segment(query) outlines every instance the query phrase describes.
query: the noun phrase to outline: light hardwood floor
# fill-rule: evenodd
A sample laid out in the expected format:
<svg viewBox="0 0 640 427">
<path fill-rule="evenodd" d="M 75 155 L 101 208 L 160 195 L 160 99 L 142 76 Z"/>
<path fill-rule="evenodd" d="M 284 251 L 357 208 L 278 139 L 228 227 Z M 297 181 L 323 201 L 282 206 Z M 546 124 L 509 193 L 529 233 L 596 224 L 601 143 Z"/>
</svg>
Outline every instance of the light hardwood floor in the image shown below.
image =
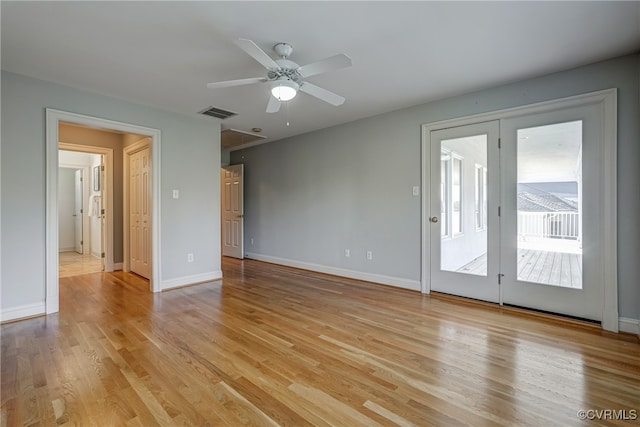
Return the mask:
<svg viewBox="0 0 640 427">
<path fill-rule="evenodd" d="M 536 283 L 541 283 L 556 286 L 577 288 L 582 289 L 582 256 L 577 254 L 527 249 L 518 249 L 518 264 L 517 268 L 518 276 L 518 280 Z M 487 255 L 486 253 L 455 271 L 471 274 L 487 275 Z"/>
<path fill-rule="evenodd" d="M 589 324 L 444 296 L 427 295 L 252 261 L 223 260 L 224 281 L 202 284 L 157 294 L 149 293 L 147 281 L 128 273 L 101 273 L 60 279 L 60 314 L 1 325 L 2 426 L 213 426 L 226 425 L 443 426 L 520 426 L 623 425 L 640 421 L 581 421 L 577 411 L 612 409 L 631 419 L 640 409 L 640 344 L 637 336 L 607 333 Z"/>
<path fill-rule="evenodd" d="M 97 258 L 90 254 L 80 254 L 76 252 L 59 252 L 59 278 L 99 272 L 102 270 L 101 258 Z"/>
</svg>

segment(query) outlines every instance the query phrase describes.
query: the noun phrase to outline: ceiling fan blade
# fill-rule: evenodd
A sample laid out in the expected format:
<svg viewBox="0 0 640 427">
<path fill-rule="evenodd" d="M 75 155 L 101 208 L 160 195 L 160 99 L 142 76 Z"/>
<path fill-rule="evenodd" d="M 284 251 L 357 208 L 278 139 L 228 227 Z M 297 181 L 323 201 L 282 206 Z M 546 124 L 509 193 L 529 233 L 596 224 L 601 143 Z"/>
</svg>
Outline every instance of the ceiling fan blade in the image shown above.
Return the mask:
<svg viewBox="0 0 640 427">
<path fill-rule="evenodd" d="M 307 82 L 305 82 L 300 85 L 300 90 L 308 94 L 316 97 L 326 102 L 335 106 L 340 106 L 345 102 L 345 98 L 341 96 L 322 88 Z"/>
<path fill-rule="evenodd" d="M 276 62 L 266 53 L 252 41 L 247 39 L 238 39 L 235 43 L 248 54 L 261 64 L 267 69 L 274 70 L 280 68 Z"/>
<path fill-rule="evenodd" d="M 281 104 L 281 103 L 278 99 L 273 96 L 270 96 L 266 111 L 268 113 L 275 113 L 279 111 Z"/>
<path fill-rule="evenodd" d="M 207 88 L 212 89 L 224 88 L 229 87 L 245 85 L 263 82 L 266 82 L 268 79 L 264 77 L 257 77 L 255 78 L 250 78 L 234 80 L 225 81 L 209 83 L 207 84 Z"/>
<path fill-rule="evenodd" d="M 308 77 L 330 71 L 352 66 L 352 62 L 350 58 L 342 53 L 328 58 L 299 67 L 297 71 L 303 77 Z"/>
</svg>

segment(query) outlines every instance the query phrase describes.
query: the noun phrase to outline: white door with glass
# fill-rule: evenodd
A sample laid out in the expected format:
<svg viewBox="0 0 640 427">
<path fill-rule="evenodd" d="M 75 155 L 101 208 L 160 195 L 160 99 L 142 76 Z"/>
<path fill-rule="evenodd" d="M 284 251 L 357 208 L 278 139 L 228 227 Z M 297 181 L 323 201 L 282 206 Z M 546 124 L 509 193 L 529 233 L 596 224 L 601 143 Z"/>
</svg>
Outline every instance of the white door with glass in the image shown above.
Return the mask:
<svg viewBox="0 0 640 427">
<path fill-rule="evenodd" d="M 470 125 L 432 131 L 430 135 L 430 203 L 431 211 L 429 215 L 430 253 L 430 290 L 495 302 L 499 302 L 499 288 L 497 278 L 499 271 L 499 228 L 497 212 L 499 194 L 498 173 L 498 153 L 499 121 L 492 121 Z"/>
<path fill-rule="evenodd" d="M 221 169 L 221 193 L 222 197 L 221 204 L 222 208 L 221 217 L 221 226 L 222 230 L 221 237 L 222 255 L 242 259 L 244 258 L 243 241 L 244 208 L 243 205 L 243 164 L 227 166 Z"/>
<path fill-rule="evenodd" d="M 603 201 L 601 197 L 602 160 L 601 156 L 602 138 L 601 107 L 596 104 L 506 119 L 501 122 L 502 147 L 500 152 L 502 189 L 501 248 L 502 298 L 504 303 L 594 320 L 602 320 L 602 304 L 604 292 L 602 263 L 603 247 L 601 228 Z"/>
</svg>

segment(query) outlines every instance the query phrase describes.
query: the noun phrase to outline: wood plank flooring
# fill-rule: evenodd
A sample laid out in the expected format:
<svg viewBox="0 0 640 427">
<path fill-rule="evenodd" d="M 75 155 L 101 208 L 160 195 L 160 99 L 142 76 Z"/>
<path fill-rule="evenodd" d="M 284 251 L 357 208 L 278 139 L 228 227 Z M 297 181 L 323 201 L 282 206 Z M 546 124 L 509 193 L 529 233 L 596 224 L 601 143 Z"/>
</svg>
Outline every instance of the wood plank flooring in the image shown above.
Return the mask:
<svg viewBox="0 0 640 427">
<path fill-rule="evenodd" d="M 518 280 L 563 287 L 582 288 L 582 256 L 578 254 L 547 251 L 528 249 L 518 249 L 518 264 L 517 268 L 518 276 Z M 487 275 L 487 256 L 486 253 L 466 264 L 457 270 L 457 272 L 480 275 Z"/>
<path fill-rule="evenodd" d="M 67 277 L 80 275 L 84 274 L 95 273 L 102 271 L 102 263 L 100 258 L 97 258 L 90 254 L 80 254 L 76 252 L 59 252 L 59 277 Z"/>
<path fill-rule="evenodd" d="M 613 416 L 631 418 L 640 411 L 640 343 L 637 336 L 605 333 L 593 325 L 440 295 L 426 296 L 413 292 L 257 262 L 225 259 L 223 263 L 224 280 L 156 294 L 148 292 L 148 281 L 127 273 L 99 273 L 60 279 L 60 314 L 1 325 L 1 426 L 319 426 L 510 426 L 639 425 L 639 420 L 615 420 Z M 613 409 L 608 419 L 581 421 L 577 411 Z"/>
</svg>

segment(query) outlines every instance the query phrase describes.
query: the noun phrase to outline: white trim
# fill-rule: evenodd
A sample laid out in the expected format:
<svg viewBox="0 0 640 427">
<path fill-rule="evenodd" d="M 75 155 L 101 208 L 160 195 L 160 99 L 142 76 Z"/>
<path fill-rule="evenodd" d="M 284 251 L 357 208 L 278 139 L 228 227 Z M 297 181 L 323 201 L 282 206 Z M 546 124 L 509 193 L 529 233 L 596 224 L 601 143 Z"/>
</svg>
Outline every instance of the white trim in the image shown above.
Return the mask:
<svg viewBox="0 0 640 427">
<path fill-rule="evenodd" d="M 430 194 L 429 176 L 430 154 L 430 135 L 432 131 L 454 127 L 539 113 L 589 104 L 598 104 L 602 105 L 603 132 L 602 136 L 603 192 L 602 214 L 603 220 L 603 246 L 604 286 L 602 328 L 616 333 L 619 327 L 618 314 L 617 246 L 617 96 L 617 89 L 613 88 L 605 90 L 489 112 L 435 122 L 422 125 L 422 137 L 421 146 L 422 154 L 421 177 L 422 181 L 421 246 L 421 289 L 423 293 L 429 293 L 431 284 L 429 279 L 430 241 L 428 218 Z"/>
<path fill-rule="evenodd" d="M 153 195 L 152 210 L 152 219 L 154 226 L 152 230 L 152 277 L 150 281 L 150 287 L 153 292 L 160 292 L 161 274 L 160 266 L 161 252 L 160 231 L 160 189 L 161 165 L 160 158 L 161 136 L 160 130 L 89 116 L 46 108 L 46 178 L 45 187 L 46 191 L 45 248 L 45 262 L 46 314 L 59 312 L 58 254 L 58 212 L 57 199 L 58 185 L 57 181 L 58 173 L 58 122 L 61 121 L 93 127 L 111 129 L 128 133 L 135 133 L 151 137 L 152 159 L 152 191 Z"/>
<path fill-rule="evenodd" d="M 640 335 L 640 319 L 636 319 L 620 317 L 619 320 L 619 331 L 622 332 L 629 333 L 637 335 Z"/>
<path fill-rule="evenodd" d="M 22 319 L 30 317 L 37 316 L 45 314 L 46 309 L 45 302 L 39 302 L 41 303 L 29 304 L 5 309 L 0 312 L 0 322 L 4 323 L 5 322 Z"/>
<path fill-rule="evenodd" d="M 617 221 L 617 89 L 611 89 L 604 94 L 601 101 L 601 110 L 603 122 L 603 133 L 602 137 L 603 143 L 601 147 L 603 179 L 602 184 L 603 201 L 601 206 L 602 210 L 602 222 L 601 226 L 603 245 L 603 278 L 604 284 L 602 325 L 603 329 L 615 332 L 619 331 L 618 293 L 617 242 L 618 231 Z"/>
<path fill-rule="evenodd" d="M 162 291 L 165 291 L 177 288 L 182 287 L 199 284 L 201 283 L 214 281 L 221 280 L 223 276 L 221 270 L 212 272 L 189 276 L 182 277 L 174 279 L 170 279 L 162 282 Z"/>
<path fill-rule="evenodd" d="M 420 281 L 363 272 L 328 266 L 288 259 L 253 253 L 245 253 L 246 258 L 307 270 L 343 277 L 365 281 L 396 287 L 413 290 L 420 291 Z"/>
<path fill-rule="evenodd" d="M 114 263 L 113 267 L 114 271 L 118 271 L 123 270 L 123 263 L 119 262 L 121 263 Z"/>
</svg>

